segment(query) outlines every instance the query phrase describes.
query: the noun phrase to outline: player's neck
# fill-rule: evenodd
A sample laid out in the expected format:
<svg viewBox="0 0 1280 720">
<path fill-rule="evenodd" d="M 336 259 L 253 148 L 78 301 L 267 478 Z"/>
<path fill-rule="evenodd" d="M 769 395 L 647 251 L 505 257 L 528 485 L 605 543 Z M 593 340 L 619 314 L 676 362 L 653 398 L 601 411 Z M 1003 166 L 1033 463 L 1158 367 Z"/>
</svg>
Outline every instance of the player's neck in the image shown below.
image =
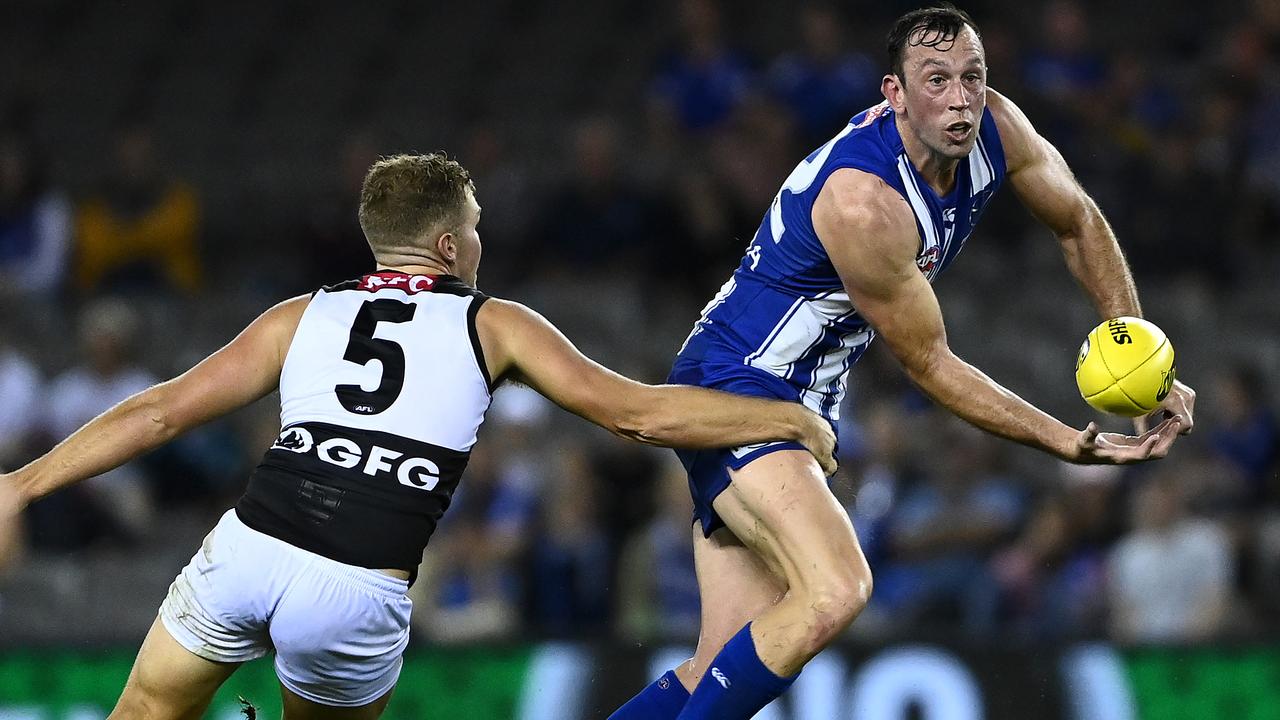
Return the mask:
<svg viewBox="0 0 1280 720">
<path fill-rule="evenodd" d="M 938 196 L 945 196 L 955 187 L 956 171 L 960 161 L 937 153 L 922 142 L 902 117 L 898 116 L 896 120 L 904 148 L 910 161 L 920 175 Z"/>
<path fill-rule="evenodd" d="M 428 260 L 411 261 L 388 263 L 378 262 L 377 267 L 378 271 L 388 271 L 401 272 L 413 275 L 450 275 L 454 272 L 444 264 Z"/>
</svg>

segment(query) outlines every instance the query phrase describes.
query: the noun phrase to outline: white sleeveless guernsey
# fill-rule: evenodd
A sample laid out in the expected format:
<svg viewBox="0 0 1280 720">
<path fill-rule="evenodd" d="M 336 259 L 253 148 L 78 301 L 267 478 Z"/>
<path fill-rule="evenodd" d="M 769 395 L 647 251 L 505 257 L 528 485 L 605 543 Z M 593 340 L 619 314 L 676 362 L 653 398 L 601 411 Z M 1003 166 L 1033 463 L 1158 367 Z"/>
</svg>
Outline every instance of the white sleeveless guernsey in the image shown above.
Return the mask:
<svg viewBox="0 0 1280 720">
<path fill-rule="evenodd" d="M 415 569 L 438 520 L 449 506 L 490 401 L 491 383 L 475 329 L 475 314 L 487 297 L 455 278 L 384 271 L 317 291 L 302 316 L 285 360 L 280 381 L 282 431 L 255 471 L 235 511 L 245 526 L 339 562 L 369 568 Z"/>
</svg>

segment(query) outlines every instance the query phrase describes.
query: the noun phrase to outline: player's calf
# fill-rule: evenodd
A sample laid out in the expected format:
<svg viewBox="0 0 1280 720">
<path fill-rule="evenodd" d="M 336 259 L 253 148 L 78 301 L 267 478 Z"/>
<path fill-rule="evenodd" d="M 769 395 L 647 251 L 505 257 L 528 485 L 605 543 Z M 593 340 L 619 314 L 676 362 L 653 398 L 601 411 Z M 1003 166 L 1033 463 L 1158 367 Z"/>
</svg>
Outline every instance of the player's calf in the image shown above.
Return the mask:
<svg viewBox="0 0 1280 720">
<path fill-rule="evenodd" d="M 786 690 L 794 681 L 803 665 L 849 626 L 870 600 L 871 574 L 864 561 L 852 566 L 837 568 L 820 576 L 817 582 L 794 588 L 778 604 L 744 627 L 723 646 L 676 718 L 680 720 L 746 720 Z"/>
</svg>

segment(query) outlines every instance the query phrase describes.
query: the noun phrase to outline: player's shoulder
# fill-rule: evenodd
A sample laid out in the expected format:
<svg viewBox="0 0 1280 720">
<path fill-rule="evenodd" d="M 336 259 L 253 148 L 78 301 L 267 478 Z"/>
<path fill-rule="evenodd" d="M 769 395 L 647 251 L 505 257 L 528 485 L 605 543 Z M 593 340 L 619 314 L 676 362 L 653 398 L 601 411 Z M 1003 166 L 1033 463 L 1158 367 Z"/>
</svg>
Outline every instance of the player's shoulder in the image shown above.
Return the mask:
<svg viewBox="0 0 1280 720">
<path fill-rule="evenodd" d="M 249 327 L 247 332 L 270 338 L 270 344 L 275 345 L 282 359 L 291 344 L 304 315 L 312 300 L 312 294 L 306 294 L 283 300 L 262 313 Z"/>
<path fill-rule="evenodd" d="M 854 168 L 843 168 L 831 174 L 814 207 L 813 220 L 818 236 L 832 258 L 844 257 L 846 266 L 853 263 L 869 270 L 882 267 L 886 263 L 893 265 L 912 262 L 918 249 L 919 239 L 911 209 L 901 194 L 877 175 Z"/>
<path fill-rule="evenodd" d="M 542 315 L 520 302 L 485 295 L 485 300 L 476 313 L 477 328 L 483 331 L 504 332 L 526 327 L 531 324 L 543 324 L 548 322 Z"/>
<path fill-rule="evenodd" d="M 303 294 L 283 300 L 265 311 L 261 316 L 261 320 L 271 324 L 296 326 L 310 304 L 313 296 L 312 294 Z"/>
<path fill-rule="evenodd" d="M 815 206 L 815 212 L 821 212 L 847 226 L 869 232 L 899 224 L 910 217 L 910 210 L 901 194 L 878 174 L 858 168 L 844 167 L 836 170 L 829 176 Z"/>
<path fill-rule="evenodd" d="M 991 87 L 987 87 L 985 95 L 986 106 L 998 122 L 1007 122 L 1010 117 L 1015 115 L 1022 116 L 1021 110 L 1012 99 Z"/>
<path fill-rule="evenodd" d="M 498 298 L 488 297 L 479 308 L 474 317 L 474 327 L 488 373 L 495 383 L 502 383 L 519 361 L 533 357 L 541 357 L 568 342 L 556 327 L 542 315 L 523 304 L 515 301 Z"/>
</svg>

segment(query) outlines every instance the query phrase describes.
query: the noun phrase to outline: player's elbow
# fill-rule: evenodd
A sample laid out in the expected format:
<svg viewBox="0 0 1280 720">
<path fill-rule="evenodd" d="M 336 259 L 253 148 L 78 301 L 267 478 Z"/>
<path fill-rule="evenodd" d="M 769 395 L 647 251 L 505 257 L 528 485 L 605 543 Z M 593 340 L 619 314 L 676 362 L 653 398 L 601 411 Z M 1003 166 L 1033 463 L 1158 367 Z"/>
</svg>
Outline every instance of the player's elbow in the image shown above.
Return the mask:
<svg viewBox="0 0 1280 720">
<path fill-rule="evenodd" d="M 1054 231 L 1061 246 L 1068 252 L 1077 252 L 1092 239 L 1109 237 L 1106 220 L 1099 207 L 1081 190 L 1079 197 L 1067 208 L 1055 224 Z"/>
<path fill-rule="evenodd" d="M 614 434 L 623 439 L 648 445 L 667 446 L 668 442 L 663 439 L 667 436 L 660 430 L 641 424 L 637 425 L 619 424 L 611 430 Z"/>
<path fill-rule="evenodd" d="M 942 380 L 947 372 L 948 363 L 954 357 L 946 343 L 932 343 L 913 352 L 902 358 L 902 363 L 905 371 L 912 382 L 928 392 Z"/>
<path fill-rule="evenodd" d="M 185 428 L 181 419 L 182 415 L 164 385 L 159 385 L 135 396 L 127 401 L 129 414 L 134 421 L 133 426 L 147 441 L 148 445 L 159 445 L 172 439 L 183 432 Z"/>
</svg>

